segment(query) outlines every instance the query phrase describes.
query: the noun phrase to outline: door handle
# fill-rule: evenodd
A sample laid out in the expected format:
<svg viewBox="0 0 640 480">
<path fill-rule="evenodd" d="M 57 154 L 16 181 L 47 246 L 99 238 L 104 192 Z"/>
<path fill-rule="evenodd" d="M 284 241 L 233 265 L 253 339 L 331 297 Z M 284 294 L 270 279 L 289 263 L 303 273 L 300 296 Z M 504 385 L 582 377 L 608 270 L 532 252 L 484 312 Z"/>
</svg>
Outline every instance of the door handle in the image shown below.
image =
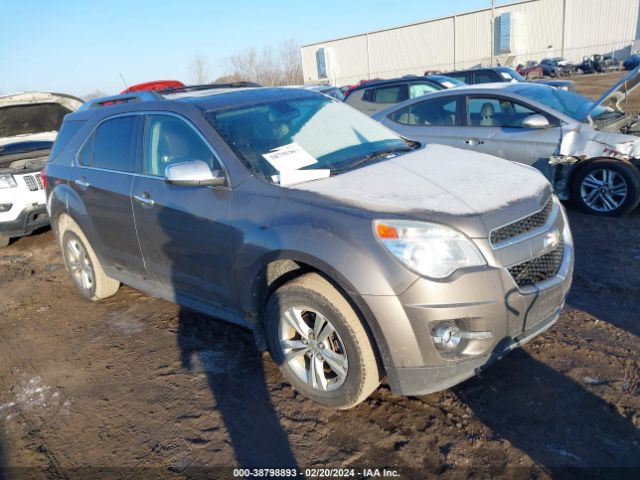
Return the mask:
<svg viewBox="0 0 640 480">
<path fill-rule="evenodd" d="M 484 141 L 476 138 L 468 138 L 470 139 L 465 139 L 464 142 L 467 145 L 471 146 L 475 146 L 484 144 Z"/>
<path fill-rule="evenodd" d="M 89 188 L 90 184 L 86 179 L 85 177 L 80 177 L 82 178 L 77 179 L 74 181 L 76 184 L 77 185 L 83 189 Z"/>
<path fill-rule="evenodd" d="M 143 192 L 145 193 L 134 195 L 133 197 L 135 200 L 147 207 L 151 207 L 154 206 L 155 202 L 154 200 L 150 198 L 149 194 L 147 192 Z"/>
</svg>

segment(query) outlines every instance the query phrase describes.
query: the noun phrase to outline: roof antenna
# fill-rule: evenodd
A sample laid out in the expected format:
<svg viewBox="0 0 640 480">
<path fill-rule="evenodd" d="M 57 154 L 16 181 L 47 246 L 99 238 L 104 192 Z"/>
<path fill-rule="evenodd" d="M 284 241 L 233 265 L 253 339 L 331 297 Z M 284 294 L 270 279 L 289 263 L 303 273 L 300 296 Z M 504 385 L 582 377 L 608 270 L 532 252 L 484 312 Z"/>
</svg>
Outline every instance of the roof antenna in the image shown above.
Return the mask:
<svg viewBox="0 0 640 480">
<path fill-rule="evenodd" d="M 120 72 L 119 75 L 124 85 L 125 89 L 129 87 L 128 86 L 122 74 Z"/>
</svg>

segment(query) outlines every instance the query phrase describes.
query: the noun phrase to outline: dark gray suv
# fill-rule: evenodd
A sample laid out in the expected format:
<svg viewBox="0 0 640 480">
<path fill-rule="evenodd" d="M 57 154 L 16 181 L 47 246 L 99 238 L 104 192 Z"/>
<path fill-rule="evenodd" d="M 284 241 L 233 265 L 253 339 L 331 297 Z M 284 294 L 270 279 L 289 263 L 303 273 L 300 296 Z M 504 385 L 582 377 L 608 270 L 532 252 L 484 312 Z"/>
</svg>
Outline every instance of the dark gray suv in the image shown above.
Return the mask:
<svg viewBox="0 0 640 480">
<path fill-rule="evenodd" d="M 71 277 L 83 296 L 94 301 L 113 295 L 121 283 L 254 330 L 258 345 L 267 348 L 293 387 L 316 401 L 337 408 L 350 408 L 367 397 L 385 376 L 394 392 L 411 395 L 433 392 L 454 385 L 551 326 L 558 317 L 570 285 L 573 267 L 573 246 L 565 212 L 542 175 L 532 168 L 481 154 L 438 145 L 421 145 L 404 139 L 354 109 L 328 97 L 300 89 L 244 89 L 186 90 L 169 93 L 142 92 L 93 101 L 67 116 L 46 169 L 47 207 Z"/>
</svg>

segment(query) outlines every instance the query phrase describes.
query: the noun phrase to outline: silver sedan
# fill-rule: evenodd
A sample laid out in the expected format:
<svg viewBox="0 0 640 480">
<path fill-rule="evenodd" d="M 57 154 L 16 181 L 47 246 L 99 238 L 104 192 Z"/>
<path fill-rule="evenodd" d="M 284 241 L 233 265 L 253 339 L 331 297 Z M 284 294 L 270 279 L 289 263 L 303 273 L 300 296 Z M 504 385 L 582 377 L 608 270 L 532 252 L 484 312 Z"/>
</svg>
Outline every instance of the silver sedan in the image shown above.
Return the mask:
<svg viewBox="0 0 640 480">
<path fill-rule="evenodd" d="M 612 216 L 629 212 L 640 203 L 640 138 L 640 122 L 637 117 L 623 112 L 619 105 L 640 82 L 640 68 L 627 76 L 605 93 L 596 103 L 574 92 L 565 91 L 534 83 L 502 83 L 478 85 L 437 92 L 403 102 L 378 113 L 372 117 L 406 137 L 424 143 L 439 143 L 489 154 L 533 166 L 542 172 L 552 184 L 561 200 L 571 199 L 584 210 L 594 214 Z"/>
</svg>

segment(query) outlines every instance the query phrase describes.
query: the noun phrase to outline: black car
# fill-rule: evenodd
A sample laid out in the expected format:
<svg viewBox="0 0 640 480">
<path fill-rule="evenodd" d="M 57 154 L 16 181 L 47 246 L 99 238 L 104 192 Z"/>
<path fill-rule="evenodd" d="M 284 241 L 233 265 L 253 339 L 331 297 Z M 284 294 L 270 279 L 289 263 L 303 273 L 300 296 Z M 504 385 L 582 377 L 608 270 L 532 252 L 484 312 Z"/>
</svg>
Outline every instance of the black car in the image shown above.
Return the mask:
<svg viewBox="0 0 640 480">
<path fill-rule="evenodd" d="M 447 72 L 447 76 L 470 85 L 475 84 L 510 82 L 526 82 L 527 80 L 513 69 L 506 67 L 489 67 L 485 68 L 472 69 L 459 71 Z M 573 82 L 569 80 L 540 80 L 535 83 L 542 83 L 560 89 L 574 91 L 575 89 Z"/>
</svg>

